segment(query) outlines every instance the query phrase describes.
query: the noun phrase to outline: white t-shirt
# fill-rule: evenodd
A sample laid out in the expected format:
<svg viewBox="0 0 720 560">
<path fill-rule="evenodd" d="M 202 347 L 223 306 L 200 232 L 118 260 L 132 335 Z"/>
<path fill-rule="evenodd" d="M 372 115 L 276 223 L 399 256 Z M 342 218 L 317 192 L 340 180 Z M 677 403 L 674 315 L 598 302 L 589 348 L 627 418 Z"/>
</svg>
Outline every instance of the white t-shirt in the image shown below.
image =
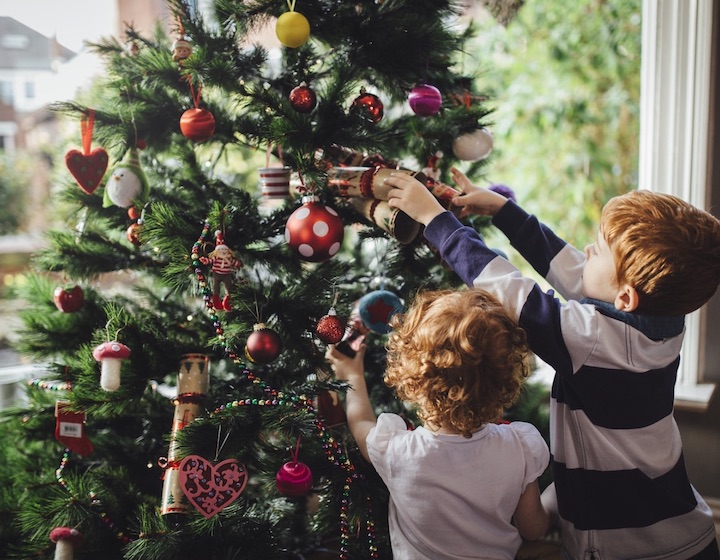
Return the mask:
<svg viewBox="0 0 720 560">
<path fill-rule="evenodd" d="M 421 427 L 409 431 L 403 419 L 395 414 L 383 413 L 378 417 L 377 424 L 368 434 L 367 445 L 371 462 L 388 487 L 390 495 L 389 526 L 394 560 L 428 560 L 474 559 L 513 560 L 522 540 L 511 521 L 520 497 L 526 486 L 542 474 L 549 462 L 548 447 L 537 429 L 530 423 L 488 424 L 468 438 L 458 435 L 438 434 Z"/>
</svg>

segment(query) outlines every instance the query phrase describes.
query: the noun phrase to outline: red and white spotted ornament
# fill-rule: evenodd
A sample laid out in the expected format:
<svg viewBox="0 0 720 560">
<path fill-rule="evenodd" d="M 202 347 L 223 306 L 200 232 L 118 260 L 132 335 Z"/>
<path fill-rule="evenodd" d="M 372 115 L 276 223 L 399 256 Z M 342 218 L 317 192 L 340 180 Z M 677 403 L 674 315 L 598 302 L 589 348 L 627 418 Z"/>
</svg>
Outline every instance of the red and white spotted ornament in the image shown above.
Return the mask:
<svg viewBox="0 0 720 560">
<path fill-rule="evenodd" d="M 315 195 L 303 197 L 301 206 L 293 212 L 286 223 L 285 236 L 288 245 L 298 254 L 301 259 L 311 262 L 322 262 L 331 258 L 340 250 L 344 237 L 344 224 L 336 211 L 333 208 L 323 205 Z"/>
</svg>

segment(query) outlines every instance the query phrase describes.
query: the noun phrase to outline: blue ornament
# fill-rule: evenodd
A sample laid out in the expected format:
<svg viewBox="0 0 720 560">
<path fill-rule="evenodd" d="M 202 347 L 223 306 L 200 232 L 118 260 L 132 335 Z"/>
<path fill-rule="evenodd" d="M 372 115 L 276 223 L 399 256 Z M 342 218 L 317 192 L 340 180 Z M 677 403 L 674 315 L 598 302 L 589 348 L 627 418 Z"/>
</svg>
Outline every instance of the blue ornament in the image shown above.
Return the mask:
<svg viewBox="0 0 720 560">
<path fill-rule="evenodd" d="M 393 315 L 403 310 L 403 303 L 398 296 L 391 292 L 386 290 L 377 290 L 367 294 L 360 299 L 358 304 L 358 308 L 361 320 L 371 331 L 382 334 L 390 332 L 389 322 Z"/>
</svg>

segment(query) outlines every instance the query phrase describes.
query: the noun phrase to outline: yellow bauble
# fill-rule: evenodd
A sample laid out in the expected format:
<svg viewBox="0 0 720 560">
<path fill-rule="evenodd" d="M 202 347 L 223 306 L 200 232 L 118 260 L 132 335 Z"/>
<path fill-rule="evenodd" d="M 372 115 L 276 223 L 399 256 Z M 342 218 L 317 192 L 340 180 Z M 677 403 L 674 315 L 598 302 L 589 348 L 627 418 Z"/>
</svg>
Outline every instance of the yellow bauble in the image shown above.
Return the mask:
<svg viewBox="0 0 720 560">
<path fill-rule="evenodd" d="M 310 34 L 310 25 L 306 17 L 301 13 L 294 11 L 289 11 L 282 14 L 278 19 L 276 25 L 276 34 L 281 43 L 285 46 L 293 48 L 299 47 L 306 42 Z"/>
</svg>

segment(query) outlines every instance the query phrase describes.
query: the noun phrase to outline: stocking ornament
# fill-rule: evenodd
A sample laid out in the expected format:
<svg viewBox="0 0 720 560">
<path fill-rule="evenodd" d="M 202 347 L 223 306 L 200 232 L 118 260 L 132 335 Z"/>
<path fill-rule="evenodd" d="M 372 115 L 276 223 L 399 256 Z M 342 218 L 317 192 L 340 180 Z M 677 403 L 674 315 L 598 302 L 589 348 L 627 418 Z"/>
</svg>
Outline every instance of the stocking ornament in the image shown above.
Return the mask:
<svg viewBox="0 0 720 560">
<path fill-rule="evenodd" d="M 55 409 L 56 423 L 55 435 L 56 439 L 66 447 L 82 456 L 86 456 L 92 453 L 94 448 L 91 442 L 85 435 L 85 421 L 86 417 L 85 413 L 72 411 L 68 410 L 70 403 L 66 401 L 57 401 Z"/>
<path fill-rule="evenodd" d="M 107 169 L 109 158 L 105 149 L 101 147 L 91 150 L 92 136 L 95 114 L 92 108 L 81 120 L 82 150 L 73 149 L 67 152 L 65 158 L 66 165 L 81 189 L 87 194 L 93 194 L 101 182 Z"/>
</svg>

